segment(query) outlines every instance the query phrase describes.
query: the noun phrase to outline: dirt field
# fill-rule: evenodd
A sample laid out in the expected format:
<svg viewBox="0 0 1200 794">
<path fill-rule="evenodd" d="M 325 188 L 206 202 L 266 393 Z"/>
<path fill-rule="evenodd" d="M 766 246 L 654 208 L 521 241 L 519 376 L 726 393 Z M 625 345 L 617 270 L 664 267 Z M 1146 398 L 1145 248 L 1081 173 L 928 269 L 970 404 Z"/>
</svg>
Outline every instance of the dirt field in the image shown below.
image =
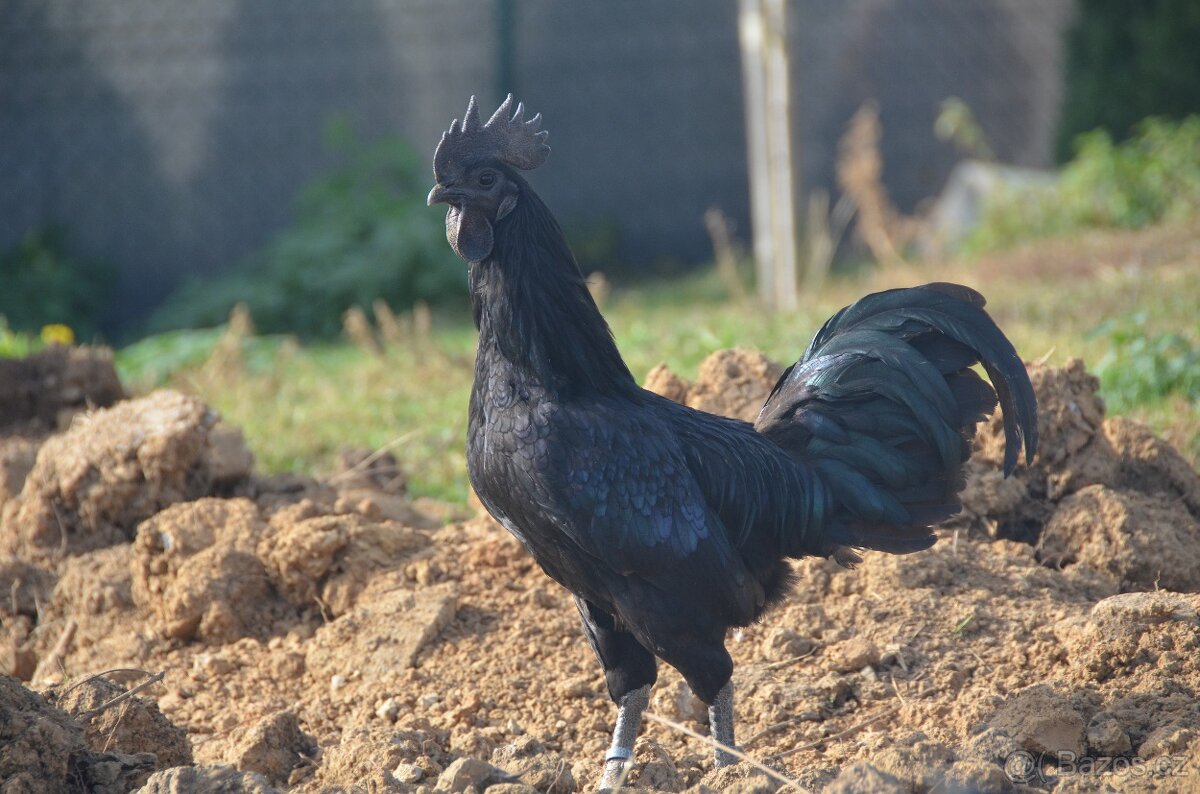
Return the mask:
<svg viewBox="0 0 1200 794">
<path fill-rule="evenodd" d="M 24 365 L 29 379 L 0 394 L 0 563 L 0 787 L 3 792 L 404 792 L 569 792 L 594 788 L 615 713 L 570 601 L 498 526 L 445 505 L 408 500 L 390 455 L 348 455 L 341 472 L 327 480 L 257 474 L 239 435 L 194 398 L 166 390 L 124 401 L 105 355 L 55 353 L 59 361 Z M 963 512 L 932 551 L 900 558 L 871 553 L 855 571 L 814 559 L 798 562 L 796 594 L 762 623 L 730 637 L 743 750 L 804 790 L 902 792 L 1043 791 L 1200 791 L 1200 478 L 1174 449 L 1132 421 L 1106 418 L 1095 380 L 1076 362 L 1062 370 L 1031 366 L 1041 406 L 1042 454 L 1008 481 L 999 476 L 1002 434 L 997 420 L 980 436 Z M 714 773 L 706 743 L 658 722 L 648 722 L 628 784 L 670 793 L 699 788 L 769 793 L 782 785 L 746 763 Z M 648 379 L 654 389 L 712 411 L 752 416 L 780 368 L 756 354 L 725 350 L 705 362 L 694 384 L 659 369 Z M 651 712 L 703 735 L 705 713 L 673 671 L 663 667 Z M 94 389 L 62 373 L 90 371 Z"/>
</svg>

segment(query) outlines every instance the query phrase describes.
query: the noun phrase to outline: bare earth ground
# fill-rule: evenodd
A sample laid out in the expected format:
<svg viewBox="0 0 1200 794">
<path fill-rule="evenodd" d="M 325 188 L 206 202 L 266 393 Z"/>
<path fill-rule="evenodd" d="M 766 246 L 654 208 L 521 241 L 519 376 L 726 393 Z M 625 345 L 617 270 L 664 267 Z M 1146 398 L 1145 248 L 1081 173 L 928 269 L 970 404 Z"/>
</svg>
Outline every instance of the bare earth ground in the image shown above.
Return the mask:
<svg viewBox="0 0 1200 794">
<path fill-rule="evenodd" d="M 412 791 L 569 792 L 594 788 L 615 713 L 569 600 L 491 520 L 404 498 L 403 480 L 385 455 L 351 457 L 331 480 L 258 476 L 239 435 L 196 399 L 167 390 L 124 402 L 114 377 L 67 375 L 112 370 L 104 353 L 76 352 L 20 370 L 30 378 L 0 410 L 7 434 L 0 443 L 0 792 L 371 792 Z M 902 558 L 870 553 L 856 571 L 819 560 L 798 561 L 796 594 L 763 622 L 731 637 L 743 749 L 801 789 L 849 792 L 1057 791 L 1198 791 L 1200 775 L 1200 477 L 1173 448 L 1133 421 L 1105 418 L 1096 382 L 1077 361 L 1062 369 L 1031 367 L 1041 405 L 1042 451 L 1033 466 L 1001 479 L 1002 433 L 997 419 L 980 436 L 963 513 L 932 551 Z M 706 742 L 652 720 L 640 741 L 628 785 L 662 791 L 775 791 L 781 784 L 745 763 L 714 773 Z M 751 418 L 780 369 L 754 352 L 722 351 L 705 362 L 694 384 L 660 368 L 650 375 L 650 387 L 708 410 Z M 674 671 L 663 668 L 651 712 L 703 735 L 705 714 Z"/>
</svg>

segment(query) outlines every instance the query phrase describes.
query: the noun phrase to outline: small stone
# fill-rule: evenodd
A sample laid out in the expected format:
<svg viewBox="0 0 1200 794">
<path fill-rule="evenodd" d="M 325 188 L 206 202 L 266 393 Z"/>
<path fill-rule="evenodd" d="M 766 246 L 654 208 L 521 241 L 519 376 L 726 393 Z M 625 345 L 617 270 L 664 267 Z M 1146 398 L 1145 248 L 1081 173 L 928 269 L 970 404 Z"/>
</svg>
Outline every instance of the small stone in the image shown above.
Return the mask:
<svg viewBox="0 0 1200 794">
<path fill-rule="evenodd" d="M 426 693 L 419 698 L 419 704 L 422 708 L 427 709 L 431 708 L 439 702 L 440 698 L 438 694 L 434 693 Z"/>
<path fill-rule="evenodd" d="M 501 783 L 489 786 L 487 790 L 488 794 L 537 794 L 537 789 L 524 783 Z"/>
<path fill-rule="evenodd" d="M 815 687 L 829 703 L 838 704 L 844 703 L 854 695 L 853 689 L 847 677 L 834 672 L 827 672 L 815 682 Z"/>
<path fill-rule="evenodd" d="M 280 789 L 274 787 L 266 777 L 258 773 L 241 771 L 224 764 L 195 766 L 179 766 L 159 771 L 150 776 L 142 787 L 137 790 L 138 794 L 177 794 L 181 792 L 242 792 L 246 794 L 282 794 Z"/>
<path fill-rule="evenodd" d="M 783 661 L 802 657 L 811 653 L 816 645 L 812 640 L 803 636 L 791 629 L 784 627 L 776 627 L 768 633 L 762 648 L 764 655 L 771 661 Z"/>
<path fill-rule="evenodd" d="M 466 757 L 458 759 L 451 763 L 440 775 L 435 790 L 449 792 L 455 794 L 467 791 L 470 786 L 479 791 L 483 791 L 491 781 L 508 778 L 507 774 L 488 763 L 479 759 Z"/>
<path fill-rule="evenodd" d="M 513 775 L 519 775 L 522 782 L 548 794 L 570 794 L 576 790 L 577 786 L 571 766 L 559 755 L 548 750 L 546 746 L 532 737 L 524 736 L 503 747 L 496 749 L 492 756 L 492 763 L 507 770 Z"/>
<path fill-rule="evenodd" d="M 342 689 L 347 683 L 346 675 L 336 674 L 330 678 L 330 693 L 336 695 L 340 689 Z"/>
<path fill-rule="evenodd" d="M 391 722 L 395 722 L 401 710 L 401 704 L 393 697 L 389 697 L 377 706 L 375 713 L 380 718 Z"/>
<path fill-rule="evenodd" d="M 952 794 L 959 792 L 977 794 L 1000 794 L 1013 790 L 1013 785 L 1008 776 L 999 766 L 976 759 L 955 761 L 946 772 L 940 789 Z"/>
<path fill-rule="evenodd" d="M 263 718 L 247 728 L 235 731 L 231 739 L 232 755 L 236 768 L 242 771 L 257 772 L 267 777 L 274 783 L 286 783 L 292 771 L 306 763 L 316 752 L 317 746 L 314 740 L 302 732 L 296 715 L 289 711 L 281 711 Z"/>
<path fill-rule="evenodd" d="M 392 774 L 400 783 L 409 784 L 414 784 L 420 781 L 424 776 L 424 770 L 419 765 L 408 763 L 400 763 L 392 770 Z"/>
<path fill-rule="evenodd" d="M 1093 718 L 1087 729 L 1087 744 L 1095 754 L 1108 757 L 1125 755 L 1129 753 L 1132 748 L 1131 740 L 1115 718 L 1102 712 Z"/>
<path fill-rule="evenodd" d="M 857 761 L 843 768 L 836 778 L 823 790 L 825 794 L 858 794 L 862 792 L 872 792 L 876 794 L 908 794 L 912 789 L 901 782 L 898 778 L 863 761 Z"/>
<path fill-rule="evenodd" d="M 858 671 L 867 666 L 874 666 L 879 662 L 880 656 L 879 650 L 874 643 L 864 637 L 859 636 L 833 644 L 826 649 L 826 655 L 833 669 L 839 672 L 849 672 Z"/>
<path fill-rule="evenodd" d="M 653 693 L 653 710 L 664 714 L 677 721 L 705 724 L 708 718 L 707 709 L 704 703 L 697 698 L 685 682 L 681 680 L 676 680 L 665 686 L 657 687 Z"/>
<path fill-rule="evenodd" d="M 910 746 L 902 746 L 907 742 L 902 742 L 895 746 L 886 748 L 872 756 L 872 764 L 878 769 L 896 778 L 915 791 L 925 791 L 937 786 L 939 781 L 944 778 L 947 769 L 954 760 L 954 752 L 947 746 L 925 739 L 923 734 L 917 733 L 910 737 L 911 742 Z"/>
<path fill-rule="evenodd" d="M 1014 738 L 1005 731 L 987 727 L 969 739 L 962 756 L 968 758 L 972 758 L 995 764 L 1002 764 L 1011 756 L 1020 750 L 1020 746 Z"/>
<path fill-rule="evenodd" d="M 1160 727 L 1152 731 L 1138 748 L 1138 756 L 1144 759 L 1154 758 L 1160 756 L 1181 753 L 1197 735 L 1192 729 L 1180 727 L 1178 724 Z"/>
<path fill-rule="evenodd" d="M 566 698 L 587 698 L 596 695 L 594 688 L 596 677 L 592 676 L 578 676 L 559 682 L 556 686 L 556 690 L 559 696 Z"/>
<path fill-rule="evenodd" d="M 208 676 L 218 676 L 227 674 L 233 671 L 234 667 L 233 663 L 227 659 L 208 653 L 200 653 L 193 659 L 193 669 L 194 671 L 203 673 Z"/>
</svg>

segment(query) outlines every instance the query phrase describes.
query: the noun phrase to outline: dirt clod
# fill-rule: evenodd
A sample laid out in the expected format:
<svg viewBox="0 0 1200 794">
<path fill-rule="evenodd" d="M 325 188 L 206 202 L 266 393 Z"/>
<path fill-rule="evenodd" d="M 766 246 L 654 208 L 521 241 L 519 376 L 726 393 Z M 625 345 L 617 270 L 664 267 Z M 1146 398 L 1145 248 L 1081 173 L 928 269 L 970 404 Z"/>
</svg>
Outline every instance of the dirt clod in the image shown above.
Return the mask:
<svg viewBox="0 0 1200 794">
<path fill-rule="evenodd" d="M 877 664 L 880 658 L 880 651 L 871 640 L 859 636 L 836 643 L 826 650 L 830 663 L 834 670 L 841 672 L 857 671 L 869 666 Z"/>
<path fill-rule="evenodd" d="M 54 346 L 23 359 L 0 358 L 0 431 L 9 432 L 16 430 L 38 432 L 64 427 L 76 412 L 95 407 L 108 407 L 125 396 L 115 370 L 111 351 L 103 348 Z"/>
<path fill-rule="evenodd" d="M 202 402 L 173 391 L 160 391 L 143 398 L 121 402 L 111 408 L 80 416 L 65 433 L 49 438 L 40 448 L 19 496 L 5 503 L 0 521 L 0 548 L 28 559 L 46 558 L 61 552 L 76 554 L 131 540 L 138 523 L 171 504 L 207 494 L 215 483 L 209 457 L 209 434 L 217 418 Z"/>
<path fill-rule="evenodd" d="M 701 362 L 696 380 L 690 384 L 661 365 L 652 370 L 646 381 L 646 388 L 681 403 L 703 411 L 753 422 L 771 389 L 785 368 L 759 352 L 736 348 L 716 351 Z"/>
<path fill-rule="evenodd" d="M 535 789 L 550 794 L 572 794 L 577 787 L 571 766 L 562 756 L 549 750 L 536 739 L 526 736 L 495 750 L 491 757 L 492 764 L 504 770 Z"/>
<path fill-rule="evenodd" d="M 1132 748 L 1129 737 L 1116 719 L 1107 715 L 1098 715 L 1099 719 L 1095 716 L 1087 729 L 1086 737 L 1088 749 L 1099 756 L 1123 756 L 1128 754 Z"/>
<path fill-rule="evenodd" d="M 35 462 L 39 442 L 32 439 L 20 437 L 0 439 L 0 508 L 8 501 L 20 494 L 25 481 Z"/>
<path fill-rule="evenodd" d="M 508 774 L 486 762 L 475 758 L 463 757 L 452 762 L 439 776 L 435 787 L 437 791 L 453 794 L 461 794 L 472 788 L 482 792 L 490 783 L 509 778 Z"/>
<path fill-rule="evenodd" d="M 122 794 L 141 785 L 155 768 L 155 756 L 146 754 L 130 755 L 114 752 L 96 752 L 85 746 L 83 731 L 72 717 L 47 702 L 39 695 L 24 688 L 13 678 L 0 675 L 0 791 L 21 794 Z"/>
<path fill-rule="evenodd" d="M 375 572 L 399 568 L 408 557 L 429 545 L 428 536 L 394 521 L 372 521 L 358 514 L 316 516 L 293 522 L 284 513 L 272 519 L 271 526 L 258 543 L 258 555 L 265 562 L 268 575 L 283 595 L 298 606 L 319 604 L 329 618 L 346 614 Z"/>
<path fill-rule="evenodd" d="M 1031 753 L 1055 755 L 1061 752 L 1079 756 L 1083 754 L 1084 721 L 1073 706 L 1069 697 L 1042 683 L 1013 693 L 990 720 L 992 726 L 1011 735 L 1022 748 Z"/>
<path fill-rule="evenodd" d="M 333 676 L 347 672 L 350 664 L 357 673 L 356 684 L 376 685 L 391 679 L 396 672 L 412 666 L 423 647 L 434 640 L 442 629 L 454 619 L 457 602 L 455 588 L 450 584 L 414 590 L 397 590 L 381 593 L 319 629 L 309 646 L 306 657 L 307 669 L 320 680 L 329 681 Z"/>
<path fill-rule="evenodd" d="M 915 790 L 928 790 L 938 785 L 946 779 L 948 771 L 955 758 L 954 753 L 948 746 L 921 738 L 922 734 L 906 737 L 905 743 L 898 746 L 883 749 L 873 757 L 871 763 L 880 770 L 905 783 Z"/>
<path fill-rule="evenodd" d="M 943 791 L 947 794 L 1000 794 L 1014 790 L 1012 781 L 1000 766 L 972 759 L 956 761 L 948 767 L 936 791 Z"/>
<path fill-rule="evenodd" d="M 909 794 L 913 790 L 894 776 L 866 762 L 860 761 L 846 766 L 830 784 L 823 789 L 824 794 L 859 794 L 863 792 L 874 792 L 878 794 Z"/>
<path fill-rule="evenodd" d="M 1063 500 L 1047 522 L 1039 540 L 1038 553 L 1045 563 L 1058 566 L 1080 563 L 1112 575 L 1122 590 L 1151 590 L 1159 587 L 1175 591 L 1200 591 L 1200 525 L 1181 502 L 1172 502 L 1134 491 L 1115 491 L 1103 485 L 1090 485 Z"/>
<path fill-rule="evenodd" d="M 229 765 L 206 765 L 178 767 L 154 773 L 134 794 L 281 794 L 281 790 L 274 787 L 262 774 L 240 771 Z"/>
<path fill-rule="evenodd" d="M 317 752 L 313 739 L 302 732 L 296 715 L 289 711 L 280 711 L 265 717 L 243 729 L 238 729 L 231 738 L 232 759 L 236 768 L 244 772 L 258 772 L 276 784 L 285 784 L 294 770 L 303 764 Z"/>
<path fill-rule="evenodd" d="M 47 704 L 39 695 L 21 687 L 15 679 L 0 676 L 0 765 L 0 789 L 16 791 L 53 794 L 66 786 L 71 769 L 72 756 L 83 751 L 83 732 L 65 713 Z"/>
<path fill-rule="evenodd" d="M 127 689 L 101 678 L 89 678 L 75 684 L 60 684 L 48 689 L 45 694 L 48 701 L 78 720 L 84 726 L 84 742 L 91 749 L 98 752 L 112 751 L 132 755 L 147 753 L 155 755 L 157 769 L 191 764 L 193 760 L 191 745 L 185 730 L 168 721 L 154 701 L 136 695 L 94 714 L 90 713 L 125 693 Z"/>
<path fill-rule="evenodd" d="M 262 615 L 274 606 L 269 579 L 261 561 L 254 553 L 265 526 L 255 505 L 247 499 L 224 500 L 211 498 L 173 505 L 139 526 L 134 548 L 132 596 L 136 604 L 150 610 L 155 627 L 167 637 L 181 639 L 199 638 L 214 643 L 229 642 L 260 631 L 271 622 Z"/>
</svg>

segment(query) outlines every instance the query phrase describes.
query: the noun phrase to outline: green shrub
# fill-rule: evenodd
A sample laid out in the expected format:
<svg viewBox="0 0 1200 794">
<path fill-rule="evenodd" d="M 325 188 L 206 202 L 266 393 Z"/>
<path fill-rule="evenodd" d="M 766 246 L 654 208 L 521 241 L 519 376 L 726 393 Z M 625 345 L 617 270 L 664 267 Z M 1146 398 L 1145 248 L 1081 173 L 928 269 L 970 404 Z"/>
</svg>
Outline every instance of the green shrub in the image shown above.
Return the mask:
<svg viewBox="0 0 1200 794">
<path fill-rule="evenodd" d="M 172 331 L 145 337 L 115 352 L 114 362 L 122 382 L 137 391 L 155 388 L 167 384 L 174 375 L 198 370 L 224 347 L 226 355 L 234 357 L 240 372 L 256 375 L 271 371 L 280 359 L 282 351 L 290 344 L 294 345 L 294 338 L 285 335 L 265 336 L 231 333 L 227 324 L 221 327 Z M 223 372 L 227 377 L 230 373 L 227 367 Z"/>
<path fill-rule="evenodd" d="M 0 358 L 24 358 L 35 353 L 44 348 L 45 344 L 39 336 L 23 331 L 15 331 L 9 328 L 4 319 L 0 317 Z"/>
<path fill-rule="evenodd" d="M 115 280 L 115 269 L 106 263 L 77 258 L 67 252 L 67 234 L 61 228 L 49 227 L 30 231 L 16 247 L 0 255 L 0 316 L 6 320 L 5 328 L 15 332 L 39 333 L 43 327 L 56 324 L 71 327 L 80 338 L 89 339 L 99 331 Z"/>
<path fill-rule="evenodd" d="M 208 359 L 226 332 L 224 327 L 173 331 L 145 337 L 115 352 L 114 362 L 122 383 L 146 390 L 163 385 L 172 374 L 190 368 L 198 367 Z"/>
<path fill-rule="evenodd" d="M 1147 330 L 1147 314 L 1138 313 L 1128 318 L 1106 321 L 1095 329 L 1093 336 L 1107 339 L 1110 347 L 1093 369 L 1102 382 L 1102 392 L 1114 413 L 1122 413 L 1136 407 L 1154 403 L 1175 394 L 1200 405 L 1200 348 L 1194 340 L 1177 333 L 1152 333 Z"/>
<path fill-rule="evenodd" d="M 968 251 L 999 249 L 1027 239 L 1046 237 L 1087 228 L 1135 228 L 1158 222 L 1184 220 L 1200 216 L 1200 116 L 1192 116 L 1180 122 L 1149 118 L 1141 123 L 1134 138 L 1116 145 L 1103 129 L 1084 134 L 1077 141 L 1077 156 L 1062 169 L 1059 179 L 1049 186 L 999 192 L 990 198 L 984 210 L 982 222 L 966 243 Z"/>
<path fill-rule="evenodd" d="M 426 163 L 396 137 L 361 146 L 346 123 L 334 122 L 326 133 L 329 144 L 345 158 L 342 167 L 312 183 L 297 200 L 294 223 L 282 231 L 263 250 L 226 276 L 187 284 L 154 313 L 148 325 L 151 331 L 212 326 L 223 323 L 234 304 L 246 303 L 257 328 L 266 333 L 294 333 L 307 337 L 333 337 L 341 331 L 343 313 L 353 305 L 368 309 L 377 297 L 397 308 L 408 308 L 417 301 L 437 303 L 466 296 L 466 269 L 446 245 L 442 214 L 427 207 L 424 199 L 431 182 Z"/>
</svg>

